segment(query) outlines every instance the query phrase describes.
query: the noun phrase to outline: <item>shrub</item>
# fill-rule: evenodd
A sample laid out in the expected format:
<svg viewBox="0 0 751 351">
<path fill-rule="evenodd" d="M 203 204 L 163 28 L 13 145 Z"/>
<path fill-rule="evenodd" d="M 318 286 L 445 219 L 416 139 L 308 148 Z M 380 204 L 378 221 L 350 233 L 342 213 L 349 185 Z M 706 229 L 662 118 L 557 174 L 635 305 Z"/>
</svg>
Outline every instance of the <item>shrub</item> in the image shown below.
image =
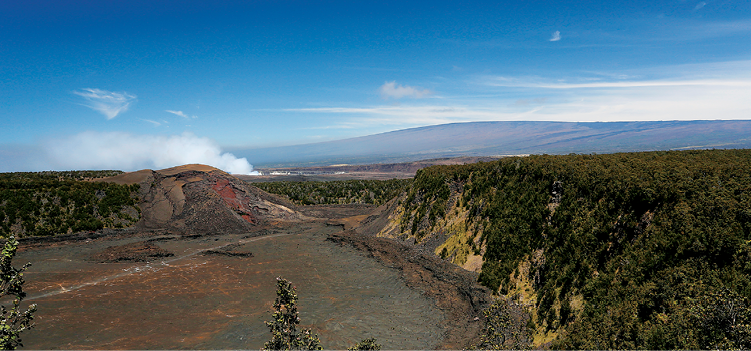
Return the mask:
<svg viewBox="0 0 751 351">
<path fill-rule="evenodd" d="M 318 335 L 312 333 L 310 329 L 304 329 L 298 333 L 297 326 L 300 322 L 296 305 L 298 299 L 295 288 L 288 280 L 278 277 L 277 280 L 277 297 L 273 306 L 275 311 L 272 315 L 273 321 L 269 322 L 265 322 L 272 334 L 272 339 L 264 344 L 263 350 L 322 350 L 323 346 L 320 343 Z M 377 344 L 375 338 L 369 338 L 361 341 L 347 350 L 381 350 L 381 345 Z"/>
<path fill-rule="evenodd" d="M 24 279 L 23 278 L 23 272 L 30 266 L 29 262 L 19 269 L 14 268 L 11 263 L 17 249 L 18 243 L 12 235 L 6 242 L 2 250 L 0 258 L 0 299 L 9 296 L 13 297 L 13 307 L 8 311 L 4 305 L 0 307 L 0 348 L 5 350 L 14 349 L 22 345 L 20 334 L 23 331 L 32 328 L 33 313 L 36 311 L 36 305 L 34 304 L 24 311 L 20 307 L 21 301 L 25 298 L 26 294 L 23 290 Z"/>
</svg>

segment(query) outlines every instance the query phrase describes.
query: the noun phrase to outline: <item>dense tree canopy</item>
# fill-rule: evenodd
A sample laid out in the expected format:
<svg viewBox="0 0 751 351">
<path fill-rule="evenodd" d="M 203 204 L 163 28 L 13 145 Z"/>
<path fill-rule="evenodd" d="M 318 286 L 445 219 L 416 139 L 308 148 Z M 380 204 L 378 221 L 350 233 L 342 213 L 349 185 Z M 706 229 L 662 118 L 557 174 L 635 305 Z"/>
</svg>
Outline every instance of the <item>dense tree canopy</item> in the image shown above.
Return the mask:
<svg viewBox="0 0 751 351">
<path fill-rule="evenodd" d="M 309 181 L 301 182 L 285 181 L 261 183 L 252 183 L 257 187 L 268 192 L 285 196 L 295 203 L 301 205 L 334 204 L 371 204 L 380 205 L 399 195 L 410 183 L 411 179 L 392 179 L 390 180 L 355 180 L 333 181 Z"/>
<path fill-rule="evenodd" d="M 475 254 L 482 254 L 484 262 L 479 280 L 504 295 L 510 293 L 520 279 L 522 263 L 529 262 L 528 279 L 533 282 L 538 328 L 558 331 L 553 346 L 565 348 L 665 348 L 749 347 L 749 325 L 751 321 L 747 308 L 751 292 L 751 150 L 709 150 L 703 151 L 630 153 L 599 155 L 536 156 L 507 158 L 494 162 L 457 166 L 436 166 L 419 171 L 403 202 L 401 229 L 419 240 L 439 230 L 436 226 L 459 213 L 465 213 L 465 227 L 480 235 L 479 240 L 467 240 Z"/>
<path fill-rule="evenodd" d="M 77 171 L 55 172 L 0 173 L 0 236 L 6 237 L 10 235 L 27 236 L 53 235 L 88 230 L 95 230 L 107 227 L 122 227 L 129 226 L 136 222 L 140 214 L 137 206 L 137 197 L 138 185 L 122 185 L 110 183 L 88 181 L 91 179 L 119 174 L 121 171 Z"/>
</svg>

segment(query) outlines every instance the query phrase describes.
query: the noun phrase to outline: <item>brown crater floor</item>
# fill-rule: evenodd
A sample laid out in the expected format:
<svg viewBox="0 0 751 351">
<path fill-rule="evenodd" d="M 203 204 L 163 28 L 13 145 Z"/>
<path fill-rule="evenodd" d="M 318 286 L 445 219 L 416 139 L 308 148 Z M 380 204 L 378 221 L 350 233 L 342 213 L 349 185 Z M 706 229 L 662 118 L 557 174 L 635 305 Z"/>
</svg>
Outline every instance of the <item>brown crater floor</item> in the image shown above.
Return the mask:
<svg viewBox="0 0 751 351">
<path fill-rule="evenodd" d="M 275 278 L 282 275 L 297 286 L 302 325 L 318 332 L 325 347 L 329 349 L 344 349 L 367 337 L 375 337 L 384 349 L 428 349 L 442 346 L 448 327 L 444 319 L 452 317 L 437 307 L 435 300 L 415 289 L 409 288 L 399 270 L 388 267 L 349 245 L 342 245 L 325 239 L 331 234 L 342 231 L 341 227 L 315 222 L 289 225 L 269 230 L 262 236 L 226 234 L 208 236 L 148 238 L 123 236 L 74 242 L 64 245 L 39 246 L 21 250 L 14 263 L 33 262 L 26 274 L 27 301 L 39 304 L 34 329 L 23 333 L 25 349 L 259 349 L 271 336 L 263 321 L 269 319 L 275 294 Z M 147 241 L 175 256 L 154 258 L 149 262 L 100 263 L 90 258 L 112 247 Z M 206 255 L 207 250 L 219 250 L 228 245 L 239 252 L 250 252 L 253 256 Z"/>
</svg>

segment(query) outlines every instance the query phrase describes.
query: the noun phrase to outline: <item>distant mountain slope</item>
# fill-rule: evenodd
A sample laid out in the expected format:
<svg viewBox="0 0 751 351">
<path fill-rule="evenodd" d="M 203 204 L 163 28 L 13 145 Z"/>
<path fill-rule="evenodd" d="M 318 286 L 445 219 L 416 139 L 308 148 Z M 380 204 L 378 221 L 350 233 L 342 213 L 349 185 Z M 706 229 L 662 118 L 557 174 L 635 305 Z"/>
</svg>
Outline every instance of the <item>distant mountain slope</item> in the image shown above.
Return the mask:
<svg viewBox="0 0 751 351">
<path fill-rule="evenodd" d="M 289 165 L 298 164 L 317 165 L 329 163 L 373 163 L 407 161 L 440 157 L 527 154 L 609 153 L 614 152 L 704 148 L 751 148 L 751 120 L 745 121 L 670 121 L 648 122 L 478 122 L 449 124 L 408 129 L 336 141 L 292 146 L 245 150 L 232 150 L 236 156 L 245 157 L 255 165 Z"/>
</svg>

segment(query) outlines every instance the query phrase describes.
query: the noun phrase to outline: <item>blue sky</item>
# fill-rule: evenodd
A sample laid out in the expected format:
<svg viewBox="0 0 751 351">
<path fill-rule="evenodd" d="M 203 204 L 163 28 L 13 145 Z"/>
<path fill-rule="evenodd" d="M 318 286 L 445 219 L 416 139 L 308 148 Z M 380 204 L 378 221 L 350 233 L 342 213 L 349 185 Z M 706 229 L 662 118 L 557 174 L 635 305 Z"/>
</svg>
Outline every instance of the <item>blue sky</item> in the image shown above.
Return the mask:
<svg viewBox="0 0 751 351">
<path fill-rule="evenodd" d="M 85 168 L 156 168 L 181 162 L 205 162 L 228 169 L 241 160 L 232 159 L 231 150 L 327 141 L 425 125 L 487 120 L 598 121 L 751 119 L 751 1 L 691 1 L 569 2 L 528 1 L 508 2 L 462 1 L 93 1 L 0 1 L 0 171 Z M 187 157 L 185 149 L 205 156 Z"/>
</svg>

